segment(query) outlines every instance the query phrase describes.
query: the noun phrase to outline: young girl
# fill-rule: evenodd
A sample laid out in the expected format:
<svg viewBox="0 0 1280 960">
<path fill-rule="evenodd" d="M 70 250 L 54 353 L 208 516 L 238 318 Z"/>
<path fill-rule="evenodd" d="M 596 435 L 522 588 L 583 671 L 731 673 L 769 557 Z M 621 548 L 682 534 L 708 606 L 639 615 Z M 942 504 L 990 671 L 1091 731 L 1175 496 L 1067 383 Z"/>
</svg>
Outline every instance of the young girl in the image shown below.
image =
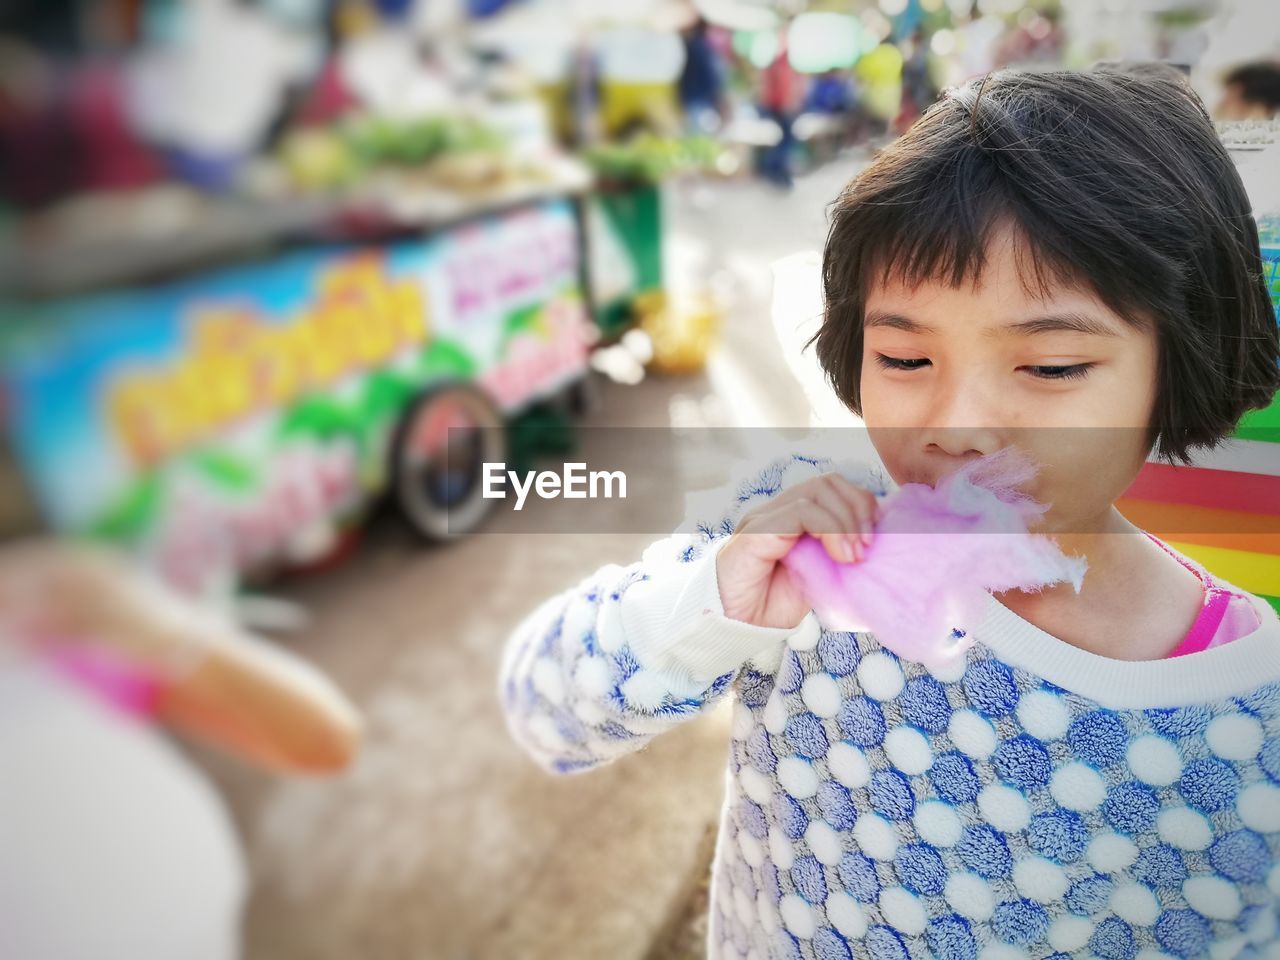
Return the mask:
<svg viewBox="0 0 1280 960">
<path fill-rule="evenodd" d="M 541 607 L 515 633 L 504 658 L 500 690 L 514 736 L 549 770 L 565 774 L 608 763 L 734 693 L 733 745 L 713 881 L 709 951 L 713 957 L 1235 957 L 1280 955 L 1280 622 L 1265 603 L 1225 584 L 1126 521 L 1113 506 L 1152 451 L 1175 460 L 1227 437 L 1245 411 L 1266 404 L 1280 385 L 1276 324 L 1262 279 L 1256 228 L 1238 177 L 1199 103 L 1184 85 L 1160 78 L 1058 72 L 996 75 L 951 92 L 851 184 L 837 204 L 824 258 L 825 314 L 816 353 L 839 397 L 862 417 L 892 481 L 936 483 L 973 459 L 1013 445 L 1041 465 L 1029 494 L 1051 506 L 1039 530 L 1089 563 L 1083 586 L 994 595 L 964 661 L 932 672 L 886 651 L 871 634 L 823 630 L 780 561 L 803 533 L 818 536 L 833 559 L 856 564 L 870 544 L 881 483 L 801 457 L 768 468 L 722 518 L 652 546 L 637 565 L 606 568 Z"/>
</svg>

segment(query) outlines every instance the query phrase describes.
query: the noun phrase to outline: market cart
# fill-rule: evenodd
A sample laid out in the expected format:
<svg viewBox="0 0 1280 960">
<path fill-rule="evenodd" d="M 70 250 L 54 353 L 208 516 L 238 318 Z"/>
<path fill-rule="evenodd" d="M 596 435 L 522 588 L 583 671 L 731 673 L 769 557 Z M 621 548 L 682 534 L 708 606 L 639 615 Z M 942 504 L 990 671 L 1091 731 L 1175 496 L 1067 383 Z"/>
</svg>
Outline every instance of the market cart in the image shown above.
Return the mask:
<svg viewBox="0 0 1280 960">
<path fill-rule="evenodd" d="M 30 288 L 7 303 L 2 343 L 4 414 L 13 455 L 48 526 L 67 533 L 105 538 L 139 550 L 170 580 L 194 590 L 262 569 L 312 562 L 333 552 L 378 495 L 388 490 L 411 525 L 426 537 L 443 540 L 477 528 L 492 502 L 480 496 L 481 463 L 506 457 L 504 424 L 530 406 L 583 379 L 594 330 L 583 287 L 583 242 L 577 205 L 582 179 L 567 191 L 562 185 L 502 198 L 436 222 L 368 202 L 313 205 L 305 217 L 235 211 L 246 223 L 178 259 L 160 257 L 164 275 L 156 279 L 153 250 L 130 259 L 116 249 L 78 291 Z M 11 265 L 11 279 L 74 276 L 37 256 Z M 211 223 L 229 219 L 219 200 Z"/>
</svg>

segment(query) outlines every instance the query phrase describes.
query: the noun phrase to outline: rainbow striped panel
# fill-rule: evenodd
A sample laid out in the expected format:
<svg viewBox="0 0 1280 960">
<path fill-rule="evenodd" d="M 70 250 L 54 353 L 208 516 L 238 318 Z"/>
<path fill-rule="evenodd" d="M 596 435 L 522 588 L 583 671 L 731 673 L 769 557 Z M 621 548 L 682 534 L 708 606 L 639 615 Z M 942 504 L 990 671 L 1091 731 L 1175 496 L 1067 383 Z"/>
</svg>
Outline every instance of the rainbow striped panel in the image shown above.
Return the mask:
<svg viewBox="0 0 1280 960">
<path fill-rule="evenodd" d="M 1233 440 L 1214 452 L 1198 458 L 1194 466 L 1175 466 L 1149 461 L 1117 504 L 1119 510 L 1131 521 L 1202 564 L 1209 572 L 1265 599 L 1280 613 L 1280 431 L 1273 437 L 1269 431 L 1249 430 L 1250 440 Z M 1260 413 L 1273 416 L 1280 424 L 1280 401 Z"/>
<path fill-rule="evenodd" d="M 1244 416 L 1234 439 L 1187 467 L 1148 462 L 1117 505 L 1130 521 L 1156 535 L 1221 578 L 1264 598 L 1280 612 L 1280 394 L 1266 408 Z M 1273 225 L 1262 233 L 1261 255 L 1274 306 L 1280 323 L 1280 248 Z"/>
</svg>

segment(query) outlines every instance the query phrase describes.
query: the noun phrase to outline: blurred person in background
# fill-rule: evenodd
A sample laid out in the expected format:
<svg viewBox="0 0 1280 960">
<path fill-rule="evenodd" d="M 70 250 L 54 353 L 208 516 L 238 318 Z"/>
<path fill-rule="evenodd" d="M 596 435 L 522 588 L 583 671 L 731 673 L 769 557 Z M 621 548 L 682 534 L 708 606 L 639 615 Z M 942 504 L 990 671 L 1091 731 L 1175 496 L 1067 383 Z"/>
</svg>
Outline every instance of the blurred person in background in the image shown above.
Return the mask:
<svg viewBox="0 0 1280 960">
<path fill-rule="evenodd" d="M 575 40 L 568 56 L 568 113 L 565 137 L 567 142 L 578 149 L 585 149 L 597 143 L 602 138 L 602 122 L 600 105 L 602 97 L 600 67 L 598 56 L 584 31 Z"/>
<path fill-rule="evenodd" d="M 682 32 L 685 60 L 678 82 L 678 92 L 687 127 L 693 133 L 705 134 L 715 130 L 726 116 L 724 67 L 719 53 L 711 42 L 709 23 L 700 15 Z"/>
<path fill-rule="evenodd" d="M 127 77 L 119 64 L 106 59 L 70 62 L 16 37 L 0 37 L 0 198 L 20 208 L 35 208 L 74 192 L 133 188 L 155 183 L 163 174 L 163 158 L 136 135 L 130 115 Z"/>
<path fill-rule="evenodd" d="M 830 116 L 841 121 L 843 142 L 850 143 L 856 141 L 863 131 L 863 117 L 856 84 L 850 72 L 845 70 L 831 69 L 820 75 L 811 83 L 804 107 L 805 112 Z"/>
<path fill-rule="evenodd" d="M 358 18 L 351 7 L 342 3 L 334 3 L 326 9 L 323 48 L 320 67 L 314 77 L 300 76 L 288 87 L 286 107 L 279 112 L 268 140 L 274 142 L 290 127 L 323 126 L 333 122 L 358 106 L 360 102 L 344 75 L 341 54 L 344 45 L 353 35 L 370 28 L 369 24 Z"/>
<path fill-rule="evenodd" d="M 853 109 L 856 104 L 856 97 L 851 77 L 844 71 L 833 69 L 825 72 L 815 79 L 809 90 L 805 105 L 805 111 L 837 115 Z"/>
<path fill-rule="evenodd" d="M 227 810 L 206 777 L 146 721 L 153 720 L 192 734 L 262 768 L 280 773 L 334 773 L 351 763 L 361 724 L 347 700 L 317 670 L 184 600 L 110 552 L 56 543 L 24 542 L 0 547 L 0 781 L 4 786 L 0 838 L 0 957 L 70 960 L 125 957 L 135 960 L 232 960 L 240 956 L 240 922 L 248 887 L 243 855 Z"/>
<path fill-rule="evenodd" d="M 936 99 L 937 92 L 930 76 L 928 55 L 929 51 L 928 43 L 923 29 L 917 29 L 905 44 L 902 72 L 902 93 L 900 110 L 895 122 L 895 129 L 900 133 L 905 132 Z"/>
<path fill-rule="evenodd" d="M 1275 118 L 1280 109 L 1280 61 L 1258 61 L 1240 65 L 1228 72 L 1223 81 L 1224 91 L 1215 111 L 1215 119 L 1230 121 L 1251 120 L 1269 120 Z"/>
<path fill-rule="evenodd" d="M 778 142 L 764 153 L 760 160 L 760 172 L 769 182 L 788 190 L 794 184 L 790 158 L 794 148 L 793 122 L 805 98 L 805 81 L 791 65 L 788 41 L 789 21 L 779 27 L 777 52 L 771 63 L 761 72 L 759 98 L 761 114 L 776 123 L 781 134 Z"/>
<path fill-rule="evenodd" d="M 213 190 L 231 189 L 241 165 L 254 156 L 285 103 L 287 88 L 309 76 L 313 51 L 307 39 L 258 6 L 230 0 L 203 0 L 165 5 L 132 3 L 70 4 L 16 0 L 0 7 L 0 190 L 8 201 L 25 209 L 45 205 L 77 193 L 132 190 L 175 179 Z"/>
<path fill-rule="evenodd" d="M 883 42 L 860 58 L 855 64 L 853 70 L 859 85 L 860 108 L 867 119 L 867 123 L 872 139 L 877 140 L 892 135 L 894 121 L 901 109 L 903 56 L 898 46 L 890 42 Z"/>
<path fill-rule="evenodd" d="M 230 0 L 203 0 L 182 4 L 182 29 L 172 37 L 140 47 L 128 62 L 131 121 L 141 138 L 164 149 L 171 176 L 212 192 L 232 189 L 240 172 L 264 146 L 289 103 L 290 90 L 312 76 L 317 51 L 305 37 L 296 34 L 259 7 Z"/>
</svg>

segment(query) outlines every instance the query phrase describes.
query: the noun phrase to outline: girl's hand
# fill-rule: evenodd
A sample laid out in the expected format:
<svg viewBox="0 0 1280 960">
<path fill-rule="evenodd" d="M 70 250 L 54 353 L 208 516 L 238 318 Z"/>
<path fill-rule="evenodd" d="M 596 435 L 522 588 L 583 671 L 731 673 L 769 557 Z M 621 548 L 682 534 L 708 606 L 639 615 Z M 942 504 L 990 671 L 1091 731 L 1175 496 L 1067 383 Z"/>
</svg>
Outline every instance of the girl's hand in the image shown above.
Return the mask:
<svg viewBox="0 0 1280 960">
<path fill-rule="evenodd" d="M 717 577 L 723 609 L 728 618 L 764 627 L 795 628 L 809 611 L 809 604 L 785 567 L 780 563 L 800 536 L 807 533 L 820 540 L 830 556 L 841 563 L 861 561 L 864 547 L 870 543 L 878 506 L 874 494 L 831 472 L 798 485 L 744 515 L 733 534 L 717 556 Z"/>
</svg>

